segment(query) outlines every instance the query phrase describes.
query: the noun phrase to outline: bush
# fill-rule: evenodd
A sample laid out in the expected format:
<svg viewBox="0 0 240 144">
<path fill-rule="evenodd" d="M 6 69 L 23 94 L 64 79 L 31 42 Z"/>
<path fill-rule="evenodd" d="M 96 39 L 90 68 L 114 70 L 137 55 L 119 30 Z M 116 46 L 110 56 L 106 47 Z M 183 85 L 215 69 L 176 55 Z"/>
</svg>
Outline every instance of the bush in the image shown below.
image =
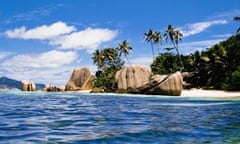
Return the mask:
<svg viewBox="0 0 240 144">
<path fill-rule="evenodd" d="M 236 70 L 238 71 L 234 71 L 232 74 L 232 75 L 230 83 L 230 88 L 228 89 L 233 90 L 240 90 L 240 70 Z"/>
</svg>

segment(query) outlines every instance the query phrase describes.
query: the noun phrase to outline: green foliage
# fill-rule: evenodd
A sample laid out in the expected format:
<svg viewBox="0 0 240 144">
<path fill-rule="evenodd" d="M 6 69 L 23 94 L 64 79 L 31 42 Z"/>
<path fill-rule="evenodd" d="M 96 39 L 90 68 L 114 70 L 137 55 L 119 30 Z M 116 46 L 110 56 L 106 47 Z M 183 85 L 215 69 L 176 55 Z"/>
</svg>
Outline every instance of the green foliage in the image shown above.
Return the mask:
<svg viewBox="0 0 240 144">
<path fill-rule="evenodd" d="M 131 65 L 131 64 L 127 56 L 128 54 L 129 56 L 130 51 L 134 48 L 132 48 L 127 40 L 124 40 L 121 44 L 120 42 L 117 48 L 118 52 L 119 50 L 119 55 L 120 57 L 123 53 L 125 57 L 130 65 Z"/>
<path fill-rule="evenodd" d="M 165 48 L 170 51 L 174 49 L 176 50 L 177 54 L 170 53 L 166 53 L 160 54 L 156 57 L 151 65 L 152 70 L 154 74 L 167 74 L 172 73 L 177 71 L 188 72 L 191 74 L 185 79 L 187 83 L 190 83 L 192 87 L 199 87 L 219 89 L 230 90 L 240 90 L 240 37 L 237 35 L 231 37 L 225 41 L 221 42 L 202 52 L 196 52 L 192 54 L 188 55 L 180 55 L 179 53 L 178 44 L 181 40 L 183 35 L 178 29 L 174 29 L 170 24 L 164 35 L 166 39 L 170 39 L 173 45 L 173 48 Z M 124 64 L 120 57 L 123 53 L 127 60 L 129 60 L 127 56 L 132 49 L 127 41 L 123 41 L 123 43 L 120 43 L 116 49 L 112 48 L 106 48 L 102 50 L 96 50 L 93 54 L 93 62 L 99 69 L 97 73 L 96 72 L 97 79 L 95 82 L 95 86 L 103 88 L 107 91 L 114 91 L 115 89 L 114 77 L 116 72 L 121 69 Z M 151 43 L 153 55 L 154 58 L 154 53 L 153 44 L 161 44 L 161 37 L 160 32 L 155 32 L 150 29 L 147 33 L 144 33 L 146 41 Z"/>
<path fill-rule="evenodd" d="M 124 64 L 124 63 L 120 57 L 120 56 L 117 49 L 113 48 L 106 48 L 102 50 L 101 51 L 97 50 L 93 53 L 93 57 L 92 57 L 94 64 L 96 64 L 99 70 L 96 73 L 97 80 L 94 82 L 94 86 L 97 87 L 105 89 L 105 91 L 114 91 L 115 89 L 114 77 L 116 72 L 120 69 L 121 69 Z"/>
<path fill-rule="evenodd" d="M 237 36 L 233 36 L 225 41 L 223 41 L 200 53 L 198 51 L 192 54 L 183 56 L 183 55 L 180 56 L 184 65 L 184 69 L 181 71 L 189 72 L 192 74 L 184 80 L 192 85 L 190 87 L 197 87 L 218 89 L 229 90 L 240 90 L 240 38 Z M 175 72 L 181 70 L 181 65 L 177 55 L 170 53 L 165 53 L 159 55 L 154 61 L 151 66 L 153 73 L 158 74 L 167 74 Z"/>
<path fill-rule="evenodd" d="M 234 71 L 231 76 L 230 87 L 227 89 L 234 90 L 239 90 L 240 88 L 240 69 L 235 71 Z"/>
<path fill-rule="evenodd" d="M 185 66 L 185 69 L 182 69 L 182 65 L 180 61 L 179 60 L 179 56 L 175 54 L 169 53 L 163 53 L 156 57 L 155 59 L 151 65 L 152 72 L 155 74 L 165 74 L 174 73 L 174 72 L 183 70 L 184 71 L 194 71 L 195 69 L 195 65 L 193 55 L 186 56 L 180 55 L 181 59 L 182 59 Z"/>
<path fill-rule="evenodd" d="M 178 58 L 179 57 L 175 55 L 170 53 L 165 53 L 161 54 L 157 57 L 155 59 L 151 65 L 152 72 L 155 74 L 167 74 L 175 72 L 179 70 L 181 66 L 180 66 Z"/>
<path fill-rule="evenodd" d="M 232 90 L 240 90 L 240 86 L 236 84 L 236 82 L 232 80 L 237 78 L 236 74 L 238 69 L 240 65 L 240 50 L 239 52 L 240 46 L 240 40 L 237 36 L 233 36 L 228 39 L 217 44 L 208 49 L 200 55 L 200 59 L 198 58 L 199 60 L 194 62 L 196 66 L 196 69 L 197 73 L 190 79 L 192 79 L 191 84 L 192 82 L 193 87 L 205 87 L 217 89 Z"/>
<path fill-rule="evenodd" d="M 120 66 L 117 70 L 116 67 L 112 66 L 105 68 L 104 71 L 97 71 L 96 74 L 97 79 L 96 80 L 94 83 L 95 88 L 96 87 L 102 88 L 107 92 L 111 92 L 116 90 L 114 89 L 116 89 L 114 80 L 115 74 L 120 68 Z"/>
<path fill-rule="evenodd" d="M 179 58 L 179 63 L 181 64 L 181 68 L 180 70 L 181 72 L 183 68 L 184 70 L 184 66 L 183 61 L 180 55 L 178 45 L 180 40 L 181 42 L 183 35 L 181 31 L 171 26 L 173 25 L 168 25 L 168 29 L 167 27 L 165 34 L 164 32 L 164 36 L 166 40 L 166 42 L 169 38 L 173 45 L 174 50 L 175 49 L 176 50 L 178 58 Z"/>
<path fill-rule="evenodd" d="M 160 44 L 162 44 L 162 37 L 161 33 L 157 31 L 153 31 L 152 29 L 149 29 L 148 32 L 144 33 L 144 39 L 145 41 L 150 43 L 151 45 L 153 57 L 154 60 L 155 54 L 154 56 L 154 51 L 153 44 L 158 45 L 158 53 L 160 53 Z"/>
</svg>

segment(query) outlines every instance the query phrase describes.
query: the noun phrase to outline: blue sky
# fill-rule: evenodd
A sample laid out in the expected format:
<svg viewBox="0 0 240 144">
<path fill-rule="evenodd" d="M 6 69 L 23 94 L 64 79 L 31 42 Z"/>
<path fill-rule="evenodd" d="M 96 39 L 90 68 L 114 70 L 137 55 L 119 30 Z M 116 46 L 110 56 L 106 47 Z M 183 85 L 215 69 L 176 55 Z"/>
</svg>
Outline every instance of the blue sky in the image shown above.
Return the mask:
<svg viewBox="0 0 240 144">
<path fill-rule="evenodd" d="M 94 72 L 96 68 L 93 64 L 91 57 L 94 50 L 109 47 L 115 47 L 124 40 L 128 40 L 133 48 L 129 56 L 131 63 L 136 64 L 150 65 L 152 61 L 152 54 L 150 44 L 144 42 L 144 33 L 151 29 L 159 31 L 163 34 L 169 24 L 183 32 L 184 36 L 179 48 L 182 54 L 188 54 L 198 50 L 203 50 L 227 38 L 235 33 L 240 24 L 233 21 L 233 16 L 240 16 L 240 2 L 237 0 L 173 0 L 169 1 L 153 0 L 43 0 L 39 1 L 35 0 L 9 0 L 0 2 L 0 76 L 7 76 L 19 80 L 32 80 L 35 82 L 48 84 L 49 83 L 60 86 L 65 85 L 70 76 L 73 69 L 86 66 Z M 160 50 L 164 53 L 164 47 L 169 47 L 170 43 L 163 42 Z"/>
</svg>

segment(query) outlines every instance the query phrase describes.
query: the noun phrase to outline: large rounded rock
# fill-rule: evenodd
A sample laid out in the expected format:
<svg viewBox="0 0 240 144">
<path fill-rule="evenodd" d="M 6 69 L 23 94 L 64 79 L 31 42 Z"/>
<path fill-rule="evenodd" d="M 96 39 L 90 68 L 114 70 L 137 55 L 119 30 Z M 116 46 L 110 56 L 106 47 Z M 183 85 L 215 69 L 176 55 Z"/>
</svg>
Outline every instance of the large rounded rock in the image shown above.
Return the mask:
<svg viewBox="0 0 240 144">
<path fill-rule="evenodd" d="M 168 75 L 154 75 L 149 82 L 144 85 L 141 87 L 139 89 L 140 92 L 146 94 L 164 95 L 179 96 L 181 95 L 182 90 L 183 80 L 182 76 L 180 72 L 178 72 Z"/>
<path fill-rule="evenodd" d="M 128 66 L 130 67 L 125 67 L 118 71 L 115 76 L 115 81 L 117 85 L 117 90 L 118 92 L 122 92 L 137 93 L 138 92 L 138 88 L 145 84 L 145 83 L 149 82 L 149 80 L 151 77 L 152 73 L 150 67 L 144 66 Z"/>
<path fill-rule="evenodd" d="M 74 69 L 72 74 L 70 78 L 65 87 L 66 92 L 67 91 L 71 91 L 86 90 L 91 90 L 92 86 L 92 83 L 94 79 L 93 80 L 93 75 L 91 73 L 89 69 L 84 67 L 85 68 L 82 68 Z"/>
<path fill-rule="evenodd" d="M 89 77 L 82 86 L 81 89 L 82 90 L 92 90 L 93 88 L 93 81 L 96 79 L 94 75 L 90 75 Z"/>
<path fill-rule="evenodd" d="M 36 85 L 31 81 L 27 80 L 23 80 L 22 82 L 21 80 L 22 86 L 22 91 L 36 91 Z"/>
</svg>

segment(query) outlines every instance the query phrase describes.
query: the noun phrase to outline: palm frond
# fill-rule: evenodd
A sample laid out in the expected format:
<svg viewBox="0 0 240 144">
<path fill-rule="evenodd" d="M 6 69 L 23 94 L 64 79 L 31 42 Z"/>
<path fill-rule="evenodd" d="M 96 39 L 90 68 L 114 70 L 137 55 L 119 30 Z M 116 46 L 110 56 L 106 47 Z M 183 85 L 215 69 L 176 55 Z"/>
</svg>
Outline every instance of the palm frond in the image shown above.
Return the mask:
<svg viewBox="0 0 240 144">
<path fill-rule="evenodd" d="M 170 51 L 174 49 L 173 47 L 171 48 L 164 48 L 168 51 Z"/>
<path fill-rule="evenodd" d="M 235 16 L 234 19 L 236 21 L 240 21 L 240 17 L 239 16 Z"/>
</svg>

